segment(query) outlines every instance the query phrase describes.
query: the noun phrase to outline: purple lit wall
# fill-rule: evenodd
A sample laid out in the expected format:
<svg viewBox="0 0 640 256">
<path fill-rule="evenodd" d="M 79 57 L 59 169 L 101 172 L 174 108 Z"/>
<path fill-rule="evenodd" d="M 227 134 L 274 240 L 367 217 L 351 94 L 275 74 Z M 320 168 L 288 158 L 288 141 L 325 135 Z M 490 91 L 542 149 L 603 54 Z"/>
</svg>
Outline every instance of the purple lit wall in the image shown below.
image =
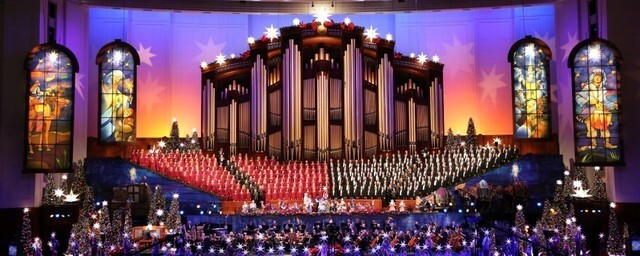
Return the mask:
<svg viewBox="0 0 640 256">
<path fill-rule="evenodd" d="M 430 57 L 437 54 L 445 65 L 445 126 L 465 133 L 468 117 L 474 117 L 479 134 L 512 134 L 510 71 L 506 56 L 511 44 L 526 35 L 532 35 L 542 39 L 555 50 L 554 6 L 543 6 L 461 11 L 425 12 L 406 14 L 375 14 L 347 15 L 356 25 L 366 27 L 373 26 L 382 37 L 391 32 L 396 42 L 396 51 L 406 54 L 423 52 Z M 183 131 L 189 131 L 194 127 L 200 127 L 200 76 L 199 63 L 204 60 L 211 63 L 220 52 L 228 57 L 231 53 L 238 54 L 249 49 L 245 39 L 249 36 L 260 37 L 268 26 L 281 27 L 291 25 L 294 17 L 308 23 L 313 19 L 312 15 L 259 15 L 182 13 L 155 11 L 120 10 L 91 8 L 89 12 L 89 62 L 93 64 L 93 59 L 100 47 L 118 37 L 137 48 L 142 60 L 138 75 L 138 137 L 160 137 L 169 135 L 171 118 L 177 118 Z M 97 66 L 91 64 L 88 69 L 89 95 L 97 95 Z M 90 101 L 87 120 L 97 120 L 97 102 Z M 88 121 L 88 132 L 90 136 L 97 136 L 97 121 Z M 346 15 L 336 15 L 331 16 L 334 21 L 342 21 Z"/>
</svg>

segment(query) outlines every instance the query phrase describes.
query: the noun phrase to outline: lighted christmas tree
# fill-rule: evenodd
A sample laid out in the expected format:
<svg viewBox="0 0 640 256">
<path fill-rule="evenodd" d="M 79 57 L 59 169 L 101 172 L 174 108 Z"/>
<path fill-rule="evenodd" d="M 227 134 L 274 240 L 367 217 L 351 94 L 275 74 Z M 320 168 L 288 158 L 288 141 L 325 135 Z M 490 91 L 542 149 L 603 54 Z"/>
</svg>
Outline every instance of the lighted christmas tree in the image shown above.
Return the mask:
<svg viewBox="0 0 640 256">
<path fill-rule="evenodd" d="M 575 179 L 576 181 L 580 181 L 583 189 L 586 190 L 590 189 L 589 188 L 589 184 L 587 176 L 585 167 L 579 166 L 578 165 L 575 169 Z"/>
<path fill-rule="evenodd" d="M 453 132 L 451 128 L 449 128 L 447 134 L 445 149 L 448 150 L 452 150 L 456 147 L 455 142 L 454 136 Z"/>
<path fill-rule="evenodd" d="M 104 242 L 105 245 L 112 245 L 114 244 L 114 240 L 109 231 L 112 227 L 111 219 L 110 218 L 110 213 L 108 203 L 107 201 L 104 201 L 100 210 L 98 213 L 98 218 L 99 230 L 104 236 L 105 237 Z M 95 231 L 98 232 L 98 230 Z"/>
<path fill-rule="evenodd" d="M 574 209 L 573 204 L 570 204 L 569 209 L 565 217 L 565 223 L 562 230 L 561 229 L 562 237 L 560 244 L 560 248 L 563 248 L 564 252 L 570 255 L 576 255 L 576 246 L 575 237 L 577 233 L 577 229 Z"/>
<path fill-rule="evenodd" d="M 112 245 L 119 247 L 122 245 L 123 237 L 123 210 L 124 209 L 120 208 L 114 211 L 113 216 L 111 227 L 108 231 L 111 238 L 113 242 Z"/>
<path fill-rule="evenodd" d="M 179 211 L 179 202 L 178 200 L 179 196 L 177 193 L 173 195 L 173 198 L 171 202 L 169 212 L 167 215 L 166 221 L 166 225 L 169 230 L 172 230 L 177 233 L 181 225 L 181 217 Z"/>
<path fill-rule="evenodd" d="M 94 200 L 93 191 L 91 187 L 86 186 L 82 191 L 83 199 L 81 210 L 79 215 L 78 220 L 72 227 L 72 234 L 74 234 L 78 244 L 79 250 L 78 248 L 79 254 L 90 255 L 90 245 L 88 241 L 90 240 L 90 236 L 93 225 L 97 219 L 91 217 L 96 215 L 94 215 L 95 208 L 94 207 Z M 72 250 L 71 244 L 70 243 L 67 250 L 67 254 L 71 254 Z"/>
<path fill-rule="evenodd" d="M 522 205 L 518 205 L 516 213 L 514 222 L 515 232 L 519 237 L 526 237 L 525 230 L 525 218 Z M 525 253 L 526 247 L 526 243 L 522 242 L 518 243 L 518 248 L 519 252 L 518 255 L 522 255 Z"/>
<path fill-rule="evenodd" d="M 556 216 L 558 212 L 554 209 L 553 210 L 553 206 L 547 199 L 544 203 L 542 216 L 541 217 L 537 224 L 541 231 L 544 230 L 553 230 L 553 229 L 558 227 L 558 220 L 557 216 Z"/>
<path fill-rule="evenodd" d="M 161 222 L 164 222 L 165 213 L 164 212 L 166 209 L 166 201 L 162 192 L 162 189 L 160 185 L 156 185 L 156 186 L 152 200 L 151 199 L 148 215 L 148 223 L 152 225 L 160 225 Z"/>
<path fill-rule="evenodd" d="M 593 195 L 592 199 L 600 201 L 604 201 L 607 200 L 607 196 L 604 182 L 603 181 L 602 173 L 599 167 L 595 167 L 597 168 L 594 168 L 594 185 L 593 183 L 591 194 Z"/>
<path fill-rule="evenodd" d="M 61 182 L 59 188 L 60 189 L 61 189 L 63 193 L 66 193 L 68 190 L 69 189 L 68 184 L 68 173 L 67 175 L 66 173 L 61 176 Z M 62 204 L 62 197 L 60 200 Z"/>
<path fill-rule="evenodd" d="M 467 130 L 467 135 L 465 144 L 467 148 L 472 148 L 472 146 L 476 147 L 478 146 L 478 142 L 476 132 L 475 126 L 472 118 L 469 118 L 469 120 Z"/>
<path fill-rule="evenodd" d="M 566 199 L 570 198 L 573 193 L 574 193 L 573 184 L 573 180 L 568 170 L 567 169 L 564 173 L 564 177 L 563 186 L 562 196 Z"/>
<path fill-rule="evenodd" d="M 615 212 L 615 203 L 611 203 L 610 205 L 609 226 L 608 239 L 607 248 L 609 255 L 624 255 L 623 243 L 620 235 L 620 231 L 618 227 L 618 221 Z"/>
<path fill-rule="evenodd" d="M 564 184 L 561 180 L 557 180 L 556 183 L 555 194 L 553 203 L 554 207 L 555 210 L 560 214 L 559 218 L 560 217 L 566 212 L 566 201 L 564 196 L 563 195 L 563 184 Z"/>
<path fill-rule="evenodd" d="M 23 253 L 23 255 L 33 255 L 32 251 L 31 250 L 31 242 L 33 238 L 32 234 L 30 216 L 29 212 L 30 212 L 29 208 L 24 208 L 23 211 L 23 218 L 21 236 L 20 242 L 21 242 Z"/>
<path fill-rule="evenodd" d="M 71 186 L 71 191 L 75 191 L 73 192 L 78 193 L 81 191 L 85 191 L 87 186 L 85 175 L 84 165 L 82 161 L 78 161 L 74 169 L 74 179 Z"/>
<path fill-rule="evenodd" d="M 57 205 L 59 197 L 55 197 L 55 192 L 56 188 L 54 179 L 53 174 L 49 173 L 47 174 L 46 175 L 46 184 L 44 190 L 44 194 L 42 200 L 42 205 Z"/>
<path fill-rule="evenodd" d="M 123 232 L 129 235 L 130 237 L 132 234 L 132 220 L 131 205 L 131 201 L 127 199 L 124 211 L 124 217 Z"/>
<path fill-rule="evenodd" d="M 173 121 L 169 139 L 166 143 L 166 149 L 171 151 L 179 148 L 181 143 L 180 136 L 180 134 L 177 120 L 174 119 Z"/>
<path fill-rule="evenodd" d="M 499 253 L 499 251 L 497 247 L 496 242 L 495 231 L 492 229 L 491 229 L 489 234 L 490 236 L 490 251 L 491 255 L 496 255 L 494 254 Z"/>
</svg>

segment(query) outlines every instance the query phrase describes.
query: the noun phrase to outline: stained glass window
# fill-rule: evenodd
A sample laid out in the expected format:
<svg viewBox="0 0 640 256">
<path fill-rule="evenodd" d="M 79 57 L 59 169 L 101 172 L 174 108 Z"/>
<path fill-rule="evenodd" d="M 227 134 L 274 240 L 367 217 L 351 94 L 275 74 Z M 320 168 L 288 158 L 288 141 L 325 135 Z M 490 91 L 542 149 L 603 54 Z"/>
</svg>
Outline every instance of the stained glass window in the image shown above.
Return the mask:
<svg viewBox="0 0 640 256">
<path fill-rule="evenodd" d="M 25 152 L 26 156 L 25 170 L 35 172 L 67 172 L 71 170 L 73 142 L 73 130 L 75 79 L 75 75 L 78 71 L 78 63 L 72 52 L 64 46 L 54 43 L 48 43 L 34 47 L 26 58 L 25 67 L 28 73 L 27 98 L 27 123 Z"/>
<path fill-rule="evenodd" d="M 575 148 L 577 165 L 618 165 L 623 164 L 621 121 L 620 94 L 620 81 L 619 66 L 622 62 L 619 50 L 611 43 L 605 40 L 597 38 L 593 38 L 581 42 L 573 49 L 569 56 L 569 66 L 572 70 L 572 77 Z"/>
<path fill-rule="evenodd" d="M 509 53 L 508 59 L 512 66 L 512 79 L 514 122 L 514 136 L 518 139 L 541 139 L 550 137 L 551 129 L 550 123 L 551 117 L 550 112 L 549 75 L 549 62 L 551 58 L 551 52 L 548 46 L 541 40 L 531 37 L 526 37 L 513 45 Z"/>
<path fill-rule="evenodd" d="M 140 62 L 137 52 L 132 46 L 119 40 L 117 40 L 106 45 L 99 51 L 96 62 L 99 66 L 99 101 L 99 138 L 101 142 L 135 142 L 136 114 L 136 91 L 137 87 L 136 78 L 136 70 Z"/>
</svg>

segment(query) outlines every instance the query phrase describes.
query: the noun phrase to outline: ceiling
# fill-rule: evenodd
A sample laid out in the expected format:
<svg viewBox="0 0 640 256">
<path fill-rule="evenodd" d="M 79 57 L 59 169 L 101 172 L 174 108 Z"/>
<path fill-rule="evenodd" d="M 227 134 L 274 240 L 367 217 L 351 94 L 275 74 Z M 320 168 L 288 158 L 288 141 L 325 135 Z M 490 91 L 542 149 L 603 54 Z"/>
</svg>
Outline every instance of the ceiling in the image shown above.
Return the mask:
<svg viewBox="0 0 640 256">
<path fill-rule="evenodd" d="M 189 11 L 204 12 L 256 13 L 274 13 L 287 14 L 310 13 L 314 7 L 325 6 L 332 13 L 378 13 L 446 10 L 457 9 L 486 8 L 497 8 L 507 6 L 524 6 L 553 3 L 558 0 L 349 0 L 327 1 L 279 0 L 260 0 L 250 1 L 228 0 L 77 0 L 85 5 L 118 8 L 153 10 Z"/>
</svg>

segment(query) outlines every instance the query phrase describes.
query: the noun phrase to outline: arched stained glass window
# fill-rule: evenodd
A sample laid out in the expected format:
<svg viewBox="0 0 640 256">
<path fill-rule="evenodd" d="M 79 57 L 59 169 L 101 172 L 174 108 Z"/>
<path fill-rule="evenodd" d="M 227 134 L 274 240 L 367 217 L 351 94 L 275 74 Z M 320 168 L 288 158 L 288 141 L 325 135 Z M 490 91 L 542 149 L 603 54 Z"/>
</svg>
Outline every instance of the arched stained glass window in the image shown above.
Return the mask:
<svg viewBox="0 0 640 256">
<path fill-rule="evenodd" d="M 509 52 L 508 59 L 512 66 L 512 80 L 514 120 L 514 137 L 518 139 L 541 139 L 550 138 L 551 132 L 551 128 L 549 76 L 549 62 L 551 59 L 551 52 L 546 43 L 539 39 L 528 36 L 514 43 Z"/>
<path fill-rule="evenodd" d="M 620 93 L 620 67 L 622 60 L 620 53 L 616 46 L 606 40 L 598 38 L 592 38 L 581 42 L 573 48 L 569 56 L 569 66 L 572 70 L 572 81 L 574 121 L 574 130 L 576 161 L 576 165 L 619 165 L 623 163 L 621 120 Z"/>
<path fill-rule="evenodd" d="M 99 140 L 102 142 L 135 142 L 136 114 L 137 110 L 136 105 L 136 93 L 137 87 L 136 76 L 137 66 L 141 63 L 137 51 L 130 45 L 120 40 L 116 40 L 102 47 L 97 56 L 96 62 L 99 66 Z"/>
<path fill-rule="evenodd" d="M 54 43 L 46 43 L 33 48 L 25 60 L 25 67 L 28 77 L 28 83 L 26 87 L 27 101 L 27 129 L 25 135 L 26 144 L 25 151 L 25 170 L 32 172 L 70 172 L 73 153 L 73 136 L 75 75 L 78 71 L 78 63 L 76 57 L 67 47 Z"/>
</svg>

